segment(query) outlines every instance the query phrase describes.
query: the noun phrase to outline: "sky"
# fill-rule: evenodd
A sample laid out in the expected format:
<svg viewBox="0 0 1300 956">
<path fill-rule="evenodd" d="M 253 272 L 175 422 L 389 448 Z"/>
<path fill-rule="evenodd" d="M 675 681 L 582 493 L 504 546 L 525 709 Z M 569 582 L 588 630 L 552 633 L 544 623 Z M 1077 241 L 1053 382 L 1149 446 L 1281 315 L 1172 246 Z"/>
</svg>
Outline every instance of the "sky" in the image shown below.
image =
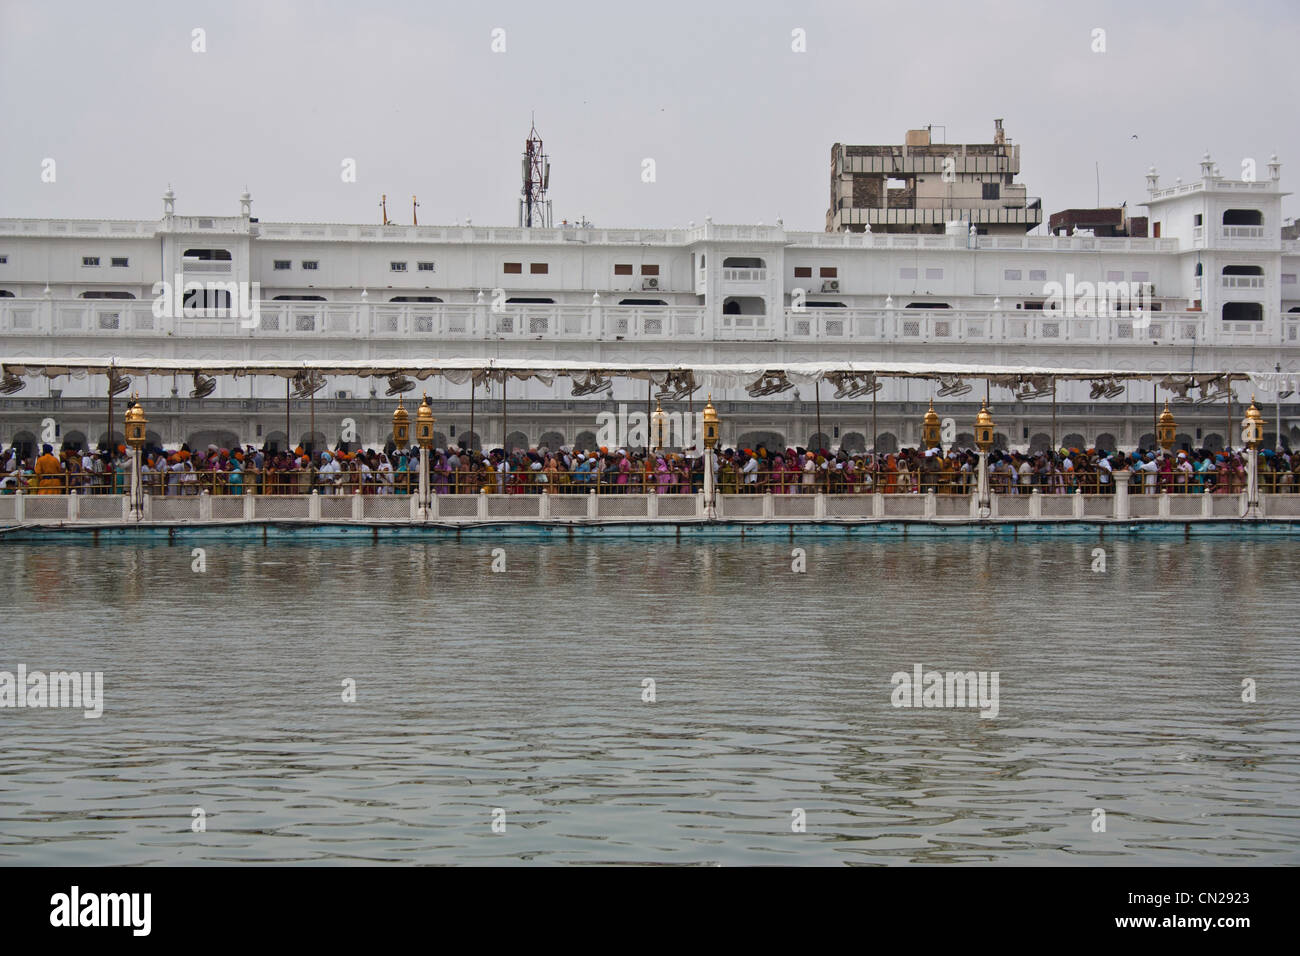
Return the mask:
<svg viewBox="0 0 1300 956">
<path fill-rule="evenodd" d="M 444 2 L 261 0 L 120 2 L 0 1 L 0 217 L 157 219 L 169 183 L 180 215 L 236 215 L 245 186 L 262 221 L 377 222 L 385 192 L 391 221 L 411 222 L 411 195 L 419 195 L 421 223 L 516 224 L 522 150 L 533 114 L 550 156 L 554 217 L 616 227 L 783 221 L 787 229 L 824 230 L 832 143 L 899 144 L 907 129 L 933 125 L 936 142 L 991 142 L 994 117 L 1021 148 L 1021 181 L 1049 212 L 1098 204 L 1113 205 L 1125 202 L 1140 215 L 1147 167 L 1157 166 L 1163 186 L 1198 177 L 1200 155 L 1208 149 L 1225 176 L 1240 177 L 1243 160 L 1253 159 L 1260 179 L 1272 153 L 1281 158 L 1283 186 L 1300 184 L 1300 125 L 1295 122 L 1300 4 L 1283 0 L 1095 2 L 722 2 Z M 1284 218 L 1300 215 L 1297 197 L 1286 198 Z M 346 160 L 355 160 L 355 182 L 343 181 Z"/>
</svg>

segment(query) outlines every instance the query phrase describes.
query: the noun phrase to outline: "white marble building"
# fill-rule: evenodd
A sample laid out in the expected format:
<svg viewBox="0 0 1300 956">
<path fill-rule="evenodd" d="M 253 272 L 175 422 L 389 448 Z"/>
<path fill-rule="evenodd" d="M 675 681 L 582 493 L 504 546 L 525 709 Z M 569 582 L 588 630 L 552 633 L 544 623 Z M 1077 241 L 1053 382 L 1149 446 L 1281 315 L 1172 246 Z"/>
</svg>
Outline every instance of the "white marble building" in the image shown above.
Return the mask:
<svg viewBox="0 0 1300 956">
<path fill-rule="evenodd" d="M 1153 169 L 1146 179 L 1152 239 L 973 234 L 963 222 L 941 235 L 787 231 L 781 223 L 630 229 L 269 223 L 256 220 L 247 193 L 233 216 L 178 215 L 169 189 L 160 220 L 0 220 L 0 359 L 101 357 L 191 359 L 195 371 L 216 360 L 504 358 L 617 362 L 950 361 L 1007 365 L 1166 370 L 1176 376 L 1300 369 L 1300 241 L 1281 239 L 1281 163 L 1269 162 L 1257 182 L 1223 178 L 1207 155 L 1195 179 L 1162 184 Z M 305 441 L 314 415 L 317 444 L 337 442 L 343 418 L 355 421 L 360 444 L 382 444 L 393 405 L 384 380 L 331 378 L 311 402 L 293 399 L 286 424 L 285 385 L 279 379 L 225 378 L 204 399 L 191 398 L 192 380 L 153 377 L 135 383 L 161 441 L 274 443 Z M 1137 383 L 1110 399 L 1094 399 L 1086 383 L 1060 386 L 1054 399 L 1022 400 L 995 386 L 990 399 L 1008 445 L 1139 443 L 1152 431 L 1152 401 L 1176 394 Z M 510 382 L 505 422 L 499 384 L 476 390 L 474 431 L 485 443 L 538 444 L 590 443 L 598 414 L 623 402 L 644 409 L 645 383 L 616 382 L 612 393 L 575 399 L 564 378 L 552 385 Z M 31 441 L 52 418 L 61 441 L 97 443 L 107 436 L 107 378 L 11 381 L 0 401 L 0 443 Z M 888 382 L 872 401 L 820 394 L 822 431 L 829 445 L 914 444 L 934 384 Z M 815 395 L 792 392 L 756 399 L 739 388 L 713 398 L 723 414 L 727 441 L 809 444 L 816 427 Z M 1053 285 L 1135 283 L 1149 298 L 1141 316 L 1051 308 Z M 1220 443 L 1242 408 L 1219 401 L 1173 405 L 1183 437 L 1192 445 Z M 463 442 L 470 427 L 470 388 L 435 379 L 427 383 L 443 439 Z M 178 315 L 167 315 L 156 282 L 221 283 Z M 968 433 L 982 386 L 960 397 L 941 395 L 936 406 Z M 1300 441 L 1293 397 L 1283 401 L 1283 436 Z M 240 294 L 257 299 L 261 313 L 253 322 L 238 315 Z M 117 396 L 113 432 L 119 432 L 124 395 Z"/>
</svg>

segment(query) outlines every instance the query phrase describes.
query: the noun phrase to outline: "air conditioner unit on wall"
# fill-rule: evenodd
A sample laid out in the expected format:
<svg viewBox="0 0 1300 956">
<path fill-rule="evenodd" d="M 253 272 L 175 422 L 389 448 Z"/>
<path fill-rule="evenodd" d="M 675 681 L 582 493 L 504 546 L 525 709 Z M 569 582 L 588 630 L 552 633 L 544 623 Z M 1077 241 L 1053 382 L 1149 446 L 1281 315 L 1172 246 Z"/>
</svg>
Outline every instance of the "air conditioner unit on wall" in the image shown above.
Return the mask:
<svg viewBox="0 0 1300 956">
<path fill-rule="evenodd" d="M 821 289 L 822 292 L 838 292 L 840 288 L 840 284 L 838 279 L 831 279 L 823 281 Z"/>
<path fill-rule="evenodd" d="M 648 277 L 643 279 L 642 286 L 643 290 L 658 290 L 660 281 L 658 277 Z"/>
<path fill-rule="evenodd" d="M 352 392 L 349 390 L 336 390 L 336 399 L 352 399 Z"/>
</svg>

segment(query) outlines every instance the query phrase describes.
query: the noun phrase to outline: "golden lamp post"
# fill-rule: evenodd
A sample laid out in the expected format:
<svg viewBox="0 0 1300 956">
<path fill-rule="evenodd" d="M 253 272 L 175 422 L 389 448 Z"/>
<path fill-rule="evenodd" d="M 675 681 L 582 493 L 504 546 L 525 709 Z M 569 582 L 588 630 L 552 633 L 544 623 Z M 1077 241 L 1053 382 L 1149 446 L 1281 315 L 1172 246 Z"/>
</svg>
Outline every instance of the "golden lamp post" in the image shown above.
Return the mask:
<svg viewBox="0 0 1300 956">
<path fill-rule="evenodd" d="M 419 512 L 421 517 L 427 517 L 429 502 L 429 452 L 432 447 L 435 419 L 426 393 L 420 406 L 417 411 L 416 422 L 416 438 L 420 447 Z"/>
<path fill-rule="evenodd" d="M 1165 452 L 1170 452 L 1174 445 L 1176 438 L 1177 425 L 1167 400 L 1163 411 L 1157 420 L 1156 435 L 1158 443 Z"/>
<path fill-rule="evenodd" d="M 705 408 L 702 412 L 704 453 L 704 489 L 706 517 L 711 520 L 716 518 L 716 509 L 714 463 L 714 449 L 719 439 L 719 417 L 716 409 L 712 404 L 710 394 Z"/>
<path fill-rule="evenodd" d="M 132 400 L 125 413 L 125 438 L 132 451 L 132 467 L 130 497 L 130 512 L 137 520 L 143 515 L 143 505 L 141 475 L 141 455 L 146 439 L 146 430 L 148 422 L 144 410 L 138 401 L 138 393 L 133 393 Z"/>
<path fill-rule="evenodd" d="M 410 439 L 410 431 L 409 414 L 403 405 L 401 396 L 392 417 L 393 442 L 397 451 L 402 451 L 408 447 Z"/>
<path fill-rule="evenodd" d="M 990 512 L 990 504 L 988 462 L 988 454 L 993 445 L 995 425 L 986 399 L 976 416 L 975 427 L 975 442 L 979 452 L 978 493 L 978 504 L 982 517 L 987 517 Z"/>
<path fill-rule="evenodd" d="M 1263 428 L 1267 424 L 1255 402 L 1253 394 L 1251 403 L 1242 422 L 1242 440 L 1247 448 L 1247 502 L 1246 517 L 1259 517 L 1259 493 L 1258 450 L 1263 438 Z"/>
<path fill-rule="evenodd" d="M 925 450 L 939 447 L 941 439 L 941 426 L 940 419 L 933 406 L 933 399 L 931 399 L 928 410 L 923 419 L 922 428 L 922 440 Z"/>
<path fill-rule="evenodd" d="M 657 398 L 656 403 L 656 408 L 651 417 L 651 423 L 653 431 L 655 446 L 655 451 L 662 451 L 665 446 L 665 434 L 667 419 L 667 414 L 662 410 L 661 403 Z"/>
</svg>

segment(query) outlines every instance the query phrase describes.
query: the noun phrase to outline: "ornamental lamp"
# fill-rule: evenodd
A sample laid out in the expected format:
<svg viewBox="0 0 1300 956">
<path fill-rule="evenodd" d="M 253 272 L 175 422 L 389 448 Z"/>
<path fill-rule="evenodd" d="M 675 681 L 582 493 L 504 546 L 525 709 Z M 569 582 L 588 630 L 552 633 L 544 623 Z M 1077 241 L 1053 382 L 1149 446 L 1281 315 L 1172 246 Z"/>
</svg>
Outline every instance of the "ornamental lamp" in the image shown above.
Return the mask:
<svg viewBox="0 0 1300 956">
<path fill-rule="evenodd" d="M 422 403 L 417 412 L 417 421 L 416 426 L 417 440 L 420 446 L 425 449 L 432 448 L 434 437 L 434 428 L 435 420 L 426 392 Z"/>
<path fill-rule="evenodd" d="M 931 398 L 929 408 L 923 419 L 922 430 L 922 439 L 925 449 L 929 449 L 939 447 L 941 431 L 940 419 L 933 406 L 933 400 Z"/>
<path fill-rule="evenodd" d="M 1257 449 L 1263 438 L 1263 428 L 1267 424 L 1255 402 L 1255 397 L 1253 394 L 1251 404 L 1247 411 L 1242 423 L 1242 437 L 1247 446 L 1253 450 Z"/>
<path fill-rule="evenodd" d="M 393 414 L 392 422 L 393 426 L 393 439 L 395 447 L 400 450 L 405 449 L 409 446 L 410 438 L 410 431 L 409 414 L 402 404 L 402 399 L 399 395 L 399 403 Z"/>
<path fill-rule="evenodd" d="M 1168 401 L 1166 401 L 1164 409 L 1158 420 L 1156 431 L 1158 444 L 1167 452 L 1172 450 L 1176 437 L 1177 425 L 1169 406 Z"/>
<path fill-rule="evenodd" d="M 656 399 L 656 411 L 651 415 L 651 420 L 655 442 L 655 449 L 662 450 L 665 444 L 664 439 L 664 435 L 666 427 L 667 415 L 662 409 L 660 401 Z"/>
<path fill-rule="evenodd" d="M 991 416 L 986 399 L 977 415 L 975 423 L 975 442 L 980 451 L 986 453 L 992 448 L 994 441 L 994 434 L 995 424 Z"/>
<path fill-rule="evenodd" d="M 146 441 L 146 427 L 148 423 L 143 409 L 138 400 L 138 393 L 133 393 L 131 403 L 125 413 L 125 434 L 127 443 L 138 452 L 142 449 Z"/>
<path fill-rule="evenodd" d="M 717 411 L 711 402 L 711 393 L 708 399 L 708 403 L 702 413 L 703 421 L 703 439 L 705 447 L 711 449 L 715 447 L 719 439 L 719 419 Z"/>
</svg>

